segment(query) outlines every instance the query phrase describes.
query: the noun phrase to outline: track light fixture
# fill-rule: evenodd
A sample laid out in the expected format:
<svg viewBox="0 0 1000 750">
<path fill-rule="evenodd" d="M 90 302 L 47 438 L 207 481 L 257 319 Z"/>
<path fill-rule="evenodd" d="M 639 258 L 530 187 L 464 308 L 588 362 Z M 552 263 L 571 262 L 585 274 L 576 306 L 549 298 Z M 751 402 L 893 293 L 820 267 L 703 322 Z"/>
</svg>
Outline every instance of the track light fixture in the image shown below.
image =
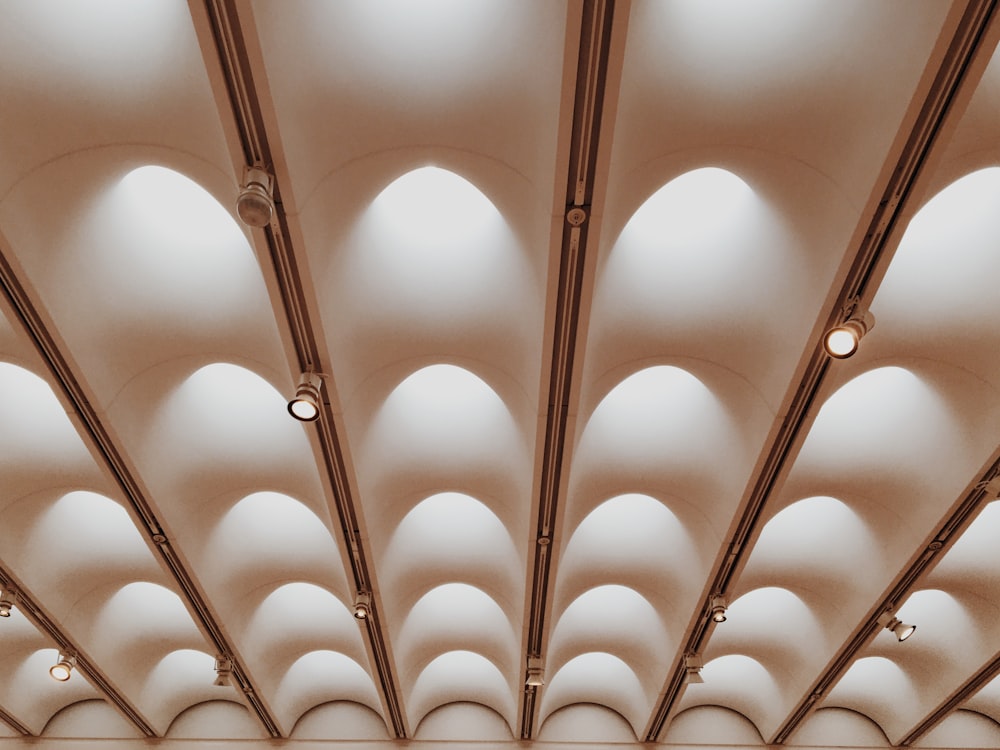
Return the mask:
<svg viewBox="0 0 1000 750">
<path fill-rule="evenodd" d="M 824 337 L 823 342 L 826 352 L 832 357 L 839 359 L 844 359 L 853 355 L 857 350 L 864 335 L 874 327 L 875 322 L 874 318 L 870 312 L 858 310 L 855 305 L 845 316 L 845 321 L 830 329 Z"/>
<path fill-rule="evenodd" d="M 878 619 L 879 626 L 880 625 L 894 634 L 899 642 L 903 642 L 915 632 L 917 626 L 907 624 L 902 622 L 894 615 L 890 612 L 884 612 Z"/>
<path fill-rule="evenodd" d="M 685 669 L 684 684 L 701 684 L 705 681 L 700 674 L 703 667 L 702 659 L 697 654 L 687 654 L 685 657 Z"/>
<path fill-rule="evenodd" d="M 721 596 L 716 596 L 712 598 L 712 602 L 710 616 L 712 621 L 716 623 L 721 623 L 727 621 L 726 611 L 727 607 L 727 603 L 725 598 Z"/>
<path fill-rule="evenodd" d="M 237 212 L 241 220 L 246 224 L 253 227 L 265 227 L 270 223 L 274 210 L 274 202 L 272 196 L 273 178 L 260 164 L 245 168 L 240 192 L 237 199 Z"/>
<path fill-rule="evenodd" d="M 371 615 L 371 600 L 369 592 L 358 592 L 356 596 L 354 608 L 354 615 L 357 620 L 365 620 Z"/>
<path fill-rule="evenodd" d="M 320 406 L 320 390 L 323 382 L 320 374 L 313 372 L 306 372 L 301 375 L 294 397 L 288 403 L 288 411 L 295 418 L 301 421 L 313 421 L 318 418 Z"/>
<path fill-rule="evenodd" d="M 229 686 L 232 684 L 232 664 L 230 658 L 223 656 L 218 656 L 215 661 L 216 677 L 212 686 L 222 687 Z"/>
<path fill-rule="evenodd" d="M 527 662 L 527 675 L 525 685 L 528 687 L 540 687 L 544 685 L 544 672 L 542 664 L 542 659 L 539 657 L 528 657 Z"/>
<path fill-rule="evenodd" d="M 16 602 L 16 593 L 6 589 L 0 595 L 0 617 L 10 617 L 12 608 Z"/>
<path fill-rule="evenodd" d="M 71 673 L 77 662 L 76 655 L 69 652 L 59 651 L 58 660 L 49 670 L 50 676 L 57 681 L 64 682 L 70 679 Z"/>
</svg>

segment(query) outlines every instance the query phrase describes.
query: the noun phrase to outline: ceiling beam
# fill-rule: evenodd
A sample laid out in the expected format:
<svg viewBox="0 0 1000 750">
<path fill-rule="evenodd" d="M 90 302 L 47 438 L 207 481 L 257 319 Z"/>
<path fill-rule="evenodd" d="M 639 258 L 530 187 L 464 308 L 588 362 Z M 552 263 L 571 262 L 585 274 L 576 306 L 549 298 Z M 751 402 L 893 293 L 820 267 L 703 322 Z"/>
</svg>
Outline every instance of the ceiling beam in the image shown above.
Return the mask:
<svg viewBox="0 0 1000 750">
<path fill-rule="evenodd" d="M 396 738 L 405 739 L 408 733 L 406 717 L 398 687 L 390 648 L 380 616 L 374 570 L 368 562 L 371 556 L 365 546 L 344 446 L 336 427 L 336 419 L 329 399 L 331 374 L 327 371 L 325 392 L 319 418 L 315 423 L 325 479 L 341 530 L 346 558 L 356 591 L 372 595 L 369 617 L 365 619 L 366 646 L 373 665 L 383 707 Z M 214 48 L 221 71 L 233 121 L 223 124 L 228 132 L 233 124 L 242 154 L 243 166 L 262 165 L 273 173 L 284 167 L 279 142 L 269 137 L 263 106 L 269 101 L 254 81 L 266 79 L 265 71 L 253 69 L 258 56 L 250 54 L 248 45 L 256 40 L 243 28 L 252 24 L 252 11 L 242 18 L 235 0 L 203 0 Z M 310 312 L 315 307 L 306 292 L 288 219 L 281 200 L 280 183 L 275 175 L 274 196 L 276 207 L 271 223 L 260 231 L 270 258 L 281 308 L 299 372 L 323 372 L 324 357 L 316 325 Z M 192 12 L 198 13 L 197 0 L 191 0 Z"/>
<path fill-rule="evenodd" d="M 851 635 L 771 738 L 770 744 L 782 744 L 818 706 L 855 660 L 861 650 L 873 640 L 882 627 L 878 620 L 883 613 L 895 611 L 921 583 L 943 557 L 947 546 L 955 541 L 970 524 L 985 504 L 997 498 L 999 488 L 996 481 L 1000 473 L 1000 455 L 994 455 L 989 466 L 952 508 L 950 512 L 938 525 L 929 540 L 924 540 L 911 557 L 911 563 L 899 573 L 875 606 L 854 630 Z M 948 700 L 906 736 L 912 742 L 944 716 L 943 705 L 951 705 Z M 965 685 L 971 685 L 976 681 L 974 676 Z M 964 695 L 971 694 L 972 687 Z M 994 669 L 1000 668 L 996 663 Z"/>
<path fill-rule="evenodd" d="M 923 717 L 908 731 L 904 733 L 897 744 L 901 746 L 908 746 L 917 741 L 953 711 L 970 698 L 1000 674 L 1000 653 L 996 653 L 993 658 Z"/>
<path fill-rule="evenodd" d="M 45 612 L 22 582 L 18 581 L 6 570 L 0 568 L 0 585 L 6 590 L 17 591 L 16 608 L 53 642 L 54 646 L 64 653 L 71 653 L 76 656 L 75 670 L 84 676 L 124 717 L 141 731 L 146 737 L 157 738 L 161 736 L 137 707 L 129 701 L 79 645 L 56 625 L 54 620 Z M 35 735 L 5 711 L 0 711 L 3 720 L 25 735 Z"/>
<path fill-rule="evenodd" d="M 0 288 L 13 313 L 12 318 L 18 320 L 40 355 L 58 389 L 73 410 L 79 415 L 85 438 L 90 441 L 104 461 L 144 528 L 146 541 L 154 548 L 163 549 L 153 542 L 155 538 L 165 539 L 162 529 L 141 494 L 132 495 L 139 490 L 130 473 L 124 467 L 124 461 L 86 396 L 81 385 L 16 275 L 9 259 L 9 249 L 0 243 Z M 0 571 L 0 584 L 18 590 L 18 609 L 23 613 L 60 648 L 77 653 L 77 669 L 133 724 L 147 737 L 160 736 L 150 721 L 96 665 L 72 638 L 56 625 L 54 620 L 35 602 L 26 586 L 7 571 Z"/>
<path fill-rule="evenodd" d="M 546 620 L 551 604 L 549 595 L 552 582 L 554 539 L 559 500 L 564 491 L 569 454 L 567 436 L 577 355 L 585 335 L 580 326 L 581 300 L 590 293 L 584 288 L 590 241 L 596 246 L 597 233 L 590 230 L 599 154 L 615 7 L 615 0 L 585 0 L 583 5 L 574 94 L 563 229 L 561 239 L 553 330 L 544 438 L 541 443 L 541 468 L 539 473 L 538 514 L 532 545 L 534 549 L 527 604 L 525 658 L 522 663 L 522 672 L 518 736 L 523 740 L 532 739 L 538 718 L 537 686 L 527 685 L 529 661 L 543 659 L 547 635 Z"/>
<path fill-rule="evenodd" d="M 980 75 L 968 75 L 973 63 L 984 69 L 982 41 L 995 15 L 996 0 L 970 0 L 942 57 L 924 100 L 913 120 L 904 122 L 906 137 L 894 152 L 898 154 L 885 182 L 841 288 L 827 316 L 822 332 L 841 322 L 845 311 L 855 306 L 866 310 L 887 268 L 920 188 L 934 149 L 942 143 L 940 135 L 957 108 L 952 105 L 961 97 L 968 98 Z M 759 531 L 764 508 L 783 473 L 788 469 L 808 430 L 813 405 L 822 402 L 822 393 L 830 361 L 820 341 L 815 341 L 801 377 L 791 385 L 789 405 L 770 444 L 765 449 L 765 458 L 752 483 L 752 487 L 713 574 L 705 597 L 681 652 L 677 655 L 645 735 L 646 742 L 656 742 L 667 724 L 684 687 L 684 655 L 702 653 L 710 633 L 712 597 L 727 595 L 747 561 Z M 801 719 L 816 702 L 814 689 L 802 701 L 771 742 L 782 742 Z M 846 666 L 838 660 L 822 676 L 836 679 Z M 856 653 L 858 630 L 843 650 Z"/>
<path fill-rule="evenodd" d="M 34 736 L 32 732 L 23 724 L 4 708 L 0 707 L 0 721 L 2 721 L 11 728 L 23 736 Z"/>
</svg>

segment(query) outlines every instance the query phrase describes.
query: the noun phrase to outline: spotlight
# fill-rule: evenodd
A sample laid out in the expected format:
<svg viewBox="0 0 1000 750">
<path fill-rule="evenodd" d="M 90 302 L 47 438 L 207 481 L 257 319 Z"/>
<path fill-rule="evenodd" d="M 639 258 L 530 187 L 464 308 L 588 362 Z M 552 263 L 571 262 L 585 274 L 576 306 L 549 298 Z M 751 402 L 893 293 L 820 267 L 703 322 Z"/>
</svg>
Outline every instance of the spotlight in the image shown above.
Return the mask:
<svg viewBox="0 0 1000 750">
<path fill-rule="evenodd" d="M 855 311 L 849 318 L 839 325 L 829 330 L 824 337 L 824 348 L 830 356 L 839 359 L 844 359 L 853 355 L 857 350 L 861 340 L 867 332 L 873 328 L 875 323 L 874 317 L 869 312 L 859 313 Z"/>
<path fill-rule="evenodd" d="M 726 613 L 727 605 L 726 599 L 721 596 L 715 596 L 712 600 L 711 612 L 710 615 L 713 622 L 720 623 L 725 622 L 727 619 Z"/>
<path fill-rule="evenodd" d="M 544 685 L 544 671 L 542 665 L 542 661 L 540 657 L 528 657 L 527 664 L 527 676 L 525 684 L 528 687 L 540 687 Z"/>
<path fill-rule="evenodd" d="M 321 375 L 314 372 L 306 372 L 301 375 L 294 397 L 288 403 L 288 411 L 295 418 L 301 421 L 314 421 L 319 417 L 320 392 L 322 381 Z"/>
<path fill-rule="evenodd" d="M 0 597 L 0 617 L 10 617 L 12 608 L 15 604 L 16 598 L 15 593 L 5 589 Z"/>
<path fill-rule="evenodd" d="M 245 168 L 241 189 L 237 199 L 237 212 L 241 220 L 246 224 L 253 227 L 265 227 L 270 223 L 274 210 L 274 204 L 272 196 L 272 189 L 273 183 L 271 175 L 258 165 Z"/>
<path fill-rule="evenodd" d="M 224 656 L 218 656 L 215 661 L 216 677 L 212 686 L 223 687 L 232 685 L 232 665 L 230 659 Z"/>
<path fill-rule="evenodd" d="M 878 619 L 879 626 L 880 625 L 894 634 L 899 642 L 903 642 L 915 632 L 917 626 L 907 624 L 902 622 L 890 612 L 884 612 Z"/>
<path fill-rule="evenodd" d="M 358 592 L 356 598 L 354 608 L 354 615 L 357 620 L 365 620 L 371 615 L 371 603 L 370 594 L 366 592 Z"/>
<path fill-rule="evenodd" d="M 64 682 L 70 679 L 72 669 L 75 667 L 77 660 L 75 654 L 66 652 L 60 650 L 57 663 L 50 668 L 49 672 L 51 677 L 57 681 Z"/>
<path fill-rule="evenodd" d="M 685 669 L 684 684 L 701 684 L 705 682 L 700 673 L 703 667 L 702 661 L 699 656 L 693 654 L 685 655 Z"/>
</svg>

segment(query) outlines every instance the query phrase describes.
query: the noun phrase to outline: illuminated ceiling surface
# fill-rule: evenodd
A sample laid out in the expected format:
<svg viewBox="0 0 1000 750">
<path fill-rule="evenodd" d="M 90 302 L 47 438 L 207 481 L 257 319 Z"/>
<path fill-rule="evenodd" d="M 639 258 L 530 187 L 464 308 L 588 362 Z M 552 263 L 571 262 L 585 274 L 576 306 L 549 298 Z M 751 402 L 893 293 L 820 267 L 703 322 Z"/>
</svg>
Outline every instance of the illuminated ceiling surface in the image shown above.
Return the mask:
<svg viewBox="0 0 1000 750">
<path fill-rule="evenodd" d="M 983 0 L 577 0 L 194 0 L 4 1 L 0 13 L 0 581 L 14 609 L 0 624 L 0 747 L 132 747 L 154 737 L 180 748 L 258 739 L 398 743 L 632 745 L 1000 747 L 1000 53 L 997 3 Z M 242 225 L 234 210 L 245 166 L 259 164 L 274 175 L 276 211 L 265 228 Z M 821 346 L 828 328 L 868 311 L 877 321 L 851 359 L 832 359 Z M 323 373 L 320 420 L 298 423 L 285 408 L 303 372 Z M 78 657 L 68 682 L 49 679 L 59 650 Z M 893 615 L 918 629 L 903 643 L 882 626 Z M 370 617 L 354 618 L 357 592 L 370 595 Z M 726 600 L 726 622 L 711 621 L 714 598 Z M 232 667 L 215 686 L 217 657 Z"/>
</svg>

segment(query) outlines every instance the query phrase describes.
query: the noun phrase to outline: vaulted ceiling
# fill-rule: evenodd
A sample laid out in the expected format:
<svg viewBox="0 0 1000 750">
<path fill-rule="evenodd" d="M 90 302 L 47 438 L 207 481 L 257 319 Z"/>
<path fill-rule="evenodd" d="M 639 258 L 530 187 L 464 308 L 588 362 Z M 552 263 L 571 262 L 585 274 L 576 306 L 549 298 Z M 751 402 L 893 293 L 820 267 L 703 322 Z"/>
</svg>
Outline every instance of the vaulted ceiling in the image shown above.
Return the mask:
<svg viewBox="0 0 1000 750">
<path fill-rule="evenodd" d="M 0 19 L 0 585 L 11 616 L 0 621 L 0 749 L 101 737 L 112 747 L 209 739 L 530 742 L 828 746 L 1000 747 L 1000 19 L 992 0 L 82 0 L 2 0 Z M 260 228 L 241 223 L 235 207 L 248 166 L 272 174 L 273 216 Z M 874 321 L 852 358 L 829 357 L 822 340 L 832 326 L 869 315 Z M 285 408 L 303 372 L 321 375 L 319 420 L 299 423 Z M 69 681 L 49 678 L 60 653 L 76 658 Z M 883 626 L 894 617 L 918 628 L 905 642 Z"/>
</svg>

